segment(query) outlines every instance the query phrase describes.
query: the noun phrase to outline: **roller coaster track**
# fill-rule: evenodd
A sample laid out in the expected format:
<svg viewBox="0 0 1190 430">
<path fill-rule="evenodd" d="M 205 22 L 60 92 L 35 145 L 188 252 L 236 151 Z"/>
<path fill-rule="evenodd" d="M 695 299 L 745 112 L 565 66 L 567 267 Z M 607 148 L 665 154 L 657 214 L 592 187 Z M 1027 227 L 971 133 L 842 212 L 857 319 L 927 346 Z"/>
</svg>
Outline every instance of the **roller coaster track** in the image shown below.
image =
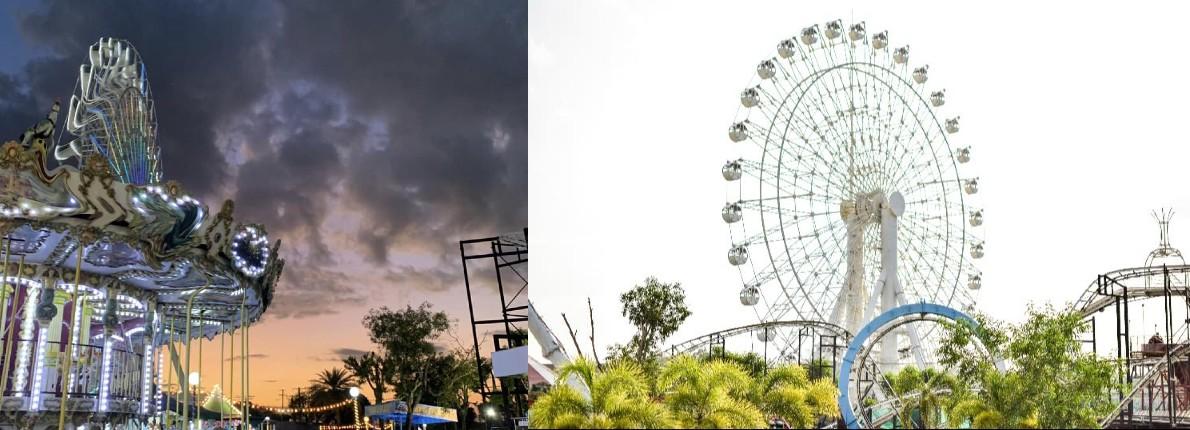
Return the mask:
<svg viewBox="0 0 1190 430">
<path fill-rule="evenodd" d="M 844 346 L 850 341 L 851 335 L 844 329 L 837 325 L 821 321 L 801 320 L 790 320 L 788 321 L 777 321 L 760 323 L 736 327 L 700 336 L 671 346 L 668 351 L 671 356 L 686 353 L 690 353 L 707 347 L 717 340 L 747 333 L 752 333 L 761 330 L 793 327 L 800 328 L 804 327 L 815 328 L 839 337 Z"/>
<path fill-rule="evenodd" d="M 1177 392 L 1170 393 L 1160 381 L 1162 376 L 1169 378 L 1169 367 L 1171 363 L 1186 361 L 1190 356 L 1190 343 L 1182 343 L 1167 351 L 1163 357 L 1146 360 L 1142 360 L 1132 363 L 1132 368 L 1148 369 L 1139 379 L 1135 379 L 1130 391 L 1117 405 L 1110 414 L 1100 421 L 1100 428 L 1106 428 L 1114 422 L 1128 406 L 1134 405 L 1138 402 L 1144 404 L 1144 391 L 1148 389 L 1150 396 L 1148 400 L 1150 407 L 1155 404 L 1165 406 L 1156 408 L 1156 412 L 1165 412 L 1164 417 L 1172 417 L 1173 423 L 1190 421 L 1190 416 L 1183 405 L 1183 412 L 1178 412 Z M 1159 397 L 1155 399 L 1152 394 L 1155 388 Z M 1156 418 L 1154 414 L 1150 413 L 1149 418 Z M 1171 399 L 1175 400 L 1171 406 Z"/>
<path fill-rule="evenodd" d="M 1179 401 L 1176 390 L 1171 391 L 1170 364 L 1183 362 L 1190 359 L 1190 346 L 1185 331 L 1187 326 L 1183 327 L 1165 341 L 1174 346 L 1161 356 L 1127 360 L 1128 369 L 1132 382 L 1127 395 L 1113 395 L 1119 401 L 1110 414 L 1100 420 L 1100 426 L 1107 428 L 1123 416 L 1130 420 L 1138 417 L 1133 413 L 1137 404 L 1146 405 L 1152 410 L 1146 417 L 1151 424 L 1159 420 L 1166 425 L 1175 425 L 1179 423 L 1190 423 L 1190 416 L 1177 413 Z M 1190 293 L 1185 284 L 1190 274 L 1190 265 L 1130 267 L 1102 274 L 1086 288 L 1074 306 L 1084 319 L 1091 318 L 1094 314 L 1114 305 L 1125 305 L 1130 301 L 1169 296 L 1187 297 Z M 1181 279 L 1180 285 L 1171 285 L 1167 276 Z M 1163 413 L 1163 420 L 1156 417 L 1157 412 Z M 1182 410 L 1190 411 L 1187 407 L 1181 405 Z"/>
<path fill-rule="evenodd" d="M 1096 278 L 1083 293 L 1073 307 L 1079 309 L 1084 318 L 1115 304 L 1114 295 L 1123 295 L 1126 289 L 1128 300 L 1134 300 L 1164 296 L 1167 291 L 1162 283 L 1146 285 L 1126 286 L 1125 282 L 1131 280 L 1162 276 L 1166 273 L 1170 275 L 1190 275 L 1190 265 L 1176 265 L 1172 266 L 1156 266 L 1121 269 L 1100 275 L 1112 281 L 1108 285 L 1109 289 L 1107 296 L 1099 291 L 1100 280 Z M 1177 296 L 1187 296 L 1187 288 L 1171 288 L 1171 294 Z"/>
</svg>

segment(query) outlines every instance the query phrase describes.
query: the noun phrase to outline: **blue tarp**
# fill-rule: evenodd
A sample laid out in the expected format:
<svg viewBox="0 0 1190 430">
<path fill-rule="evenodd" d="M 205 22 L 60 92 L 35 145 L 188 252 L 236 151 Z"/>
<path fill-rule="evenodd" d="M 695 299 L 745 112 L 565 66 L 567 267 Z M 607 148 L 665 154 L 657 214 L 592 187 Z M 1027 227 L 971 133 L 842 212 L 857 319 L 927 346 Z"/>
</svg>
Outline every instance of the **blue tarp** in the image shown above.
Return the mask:
<svg viewBox="0 0 1190 430">
<path fill-rule="evenodd" d="M 412 423 L 415 425 L 447 423 L 454 421 L 451 421 L 437 417 L 414 414 Z M 393 421 L 404 424 L 406 417 L 406 413 L 391 413 L 389 414 L 370 415 L 368 419 L 375 420 Z"/>
</svg>

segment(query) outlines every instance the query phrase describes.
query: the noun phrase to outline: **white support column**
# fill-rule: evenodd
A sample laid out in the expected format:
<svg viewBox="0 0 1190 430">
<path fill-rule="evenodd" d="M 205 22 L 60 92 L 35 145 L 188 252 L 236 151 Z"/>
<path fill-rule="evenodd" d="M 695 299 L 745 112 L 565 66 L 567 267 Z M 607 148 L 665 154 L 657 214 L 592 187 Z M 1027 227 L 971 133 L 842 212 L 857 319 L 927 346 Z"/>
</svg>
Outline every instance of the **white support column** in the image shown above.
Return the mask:
<svg viewBox="0 0 1190 430">
<path fill-rule="evenodd" d="M 864 255 L 863 251 L 864 241 L 863 235 L 865 223 L 857 219 L 859 216 L 854 216 L 846 222 L 847 234 L 847 272 L 845 288 L 846 293 L 845 312 L 845 328 L 851 333 L 856 333 L 861 327 L 864 322 L 863 317 L 863 305 L 866 300 L 867 291 L 864 285 Z"/>
<path fill-rule="evenodd" d="M 897 243 L 898 239 L 897 228 L 897 219 L 904 211 L 904 198 L 899 192 L 893 192 L 882 205 L 881 216 L 881 278 L 884 282 L 880 285 L 881 307 L 881 313 L 887 312 L 897 306 L 898 299 L 897 294 L 900 290 L 899 279 L 897 273 Z M 897 369 L 898 357 L 898 339 L 895 331 L 881 339 L 880 365 L 882 369 L 888 371 Z"/>
</svg>

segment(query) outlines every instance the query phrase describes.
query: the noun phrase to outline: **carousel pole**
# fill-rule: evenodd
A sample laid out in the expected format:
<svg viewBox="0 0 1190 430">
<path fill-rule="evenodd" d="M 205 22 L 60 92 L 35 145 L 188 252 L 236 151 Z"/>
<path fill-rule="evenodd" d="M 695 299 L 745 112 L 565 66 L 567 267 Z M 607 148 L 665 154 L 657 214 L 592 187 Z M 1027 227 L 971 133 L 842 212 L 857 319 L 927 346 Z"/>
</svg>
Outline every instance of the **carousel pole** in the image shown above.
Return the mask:
<svg viewBox="0 0 1190 430">
<path fill-rule="evenodd" d="M 185 362 L 185 372 L 188 378 L 179 382 L 183 385 L 184 408 L 183 411 L 183 422 L 186 427 L 190 425 L 189 407 L 190 395 L 190 388 L 188 379 L 191 372 L 191 343 L 192 313 L 194 298 L 200 294 L 204 290 L 210 286 L 210 282 L 208 277 L 205 285 L 194 292 L 190 296 L 187 300 L 186 315 L 186 326 L 185 337 L 183 340 L 186 357 Z"/>
<path fill-rule="evenodd" d="M 58 427 L 60 429 L 65 429 L 65 423 L 66 407 L 69 397 L 69 381 L 68 377 L 73 370 L 74 360 L 72 359 L 73 347 L 73 341 L 72 336 L 67 335 L 67 339 L 65 353 L 61 356 L 61 360 L 66 362 L 65 369 L 61 374 L 61 380 L 60 384 L 62 394 L 60 401 Z M 76 262 L 76 269 L 70 299 L 73 308 L 79 307 L 78 296 L 78 286 L 81 280 L 81 269 L 84 246 L 81 242 L 78 247 Z M 72 329 L 81 322 L 72 319 L 71 324 Z M 72 314 L 77 315 L 79 314 L 72 308 Z M 60 369 L 64 366 L 59 365 Z M 144 359 L 152 359 L 147 357 Z"/>
<path fill-rule="evenodd" d="M 244 347 L 244 360 L 245 372 L 244 376 L 245 388 L 245 396 L 250 400 L 251 397 L 250 392 L 250 335 L 250 324 L 245 326 L 244 337 L 245 346 Z M 251 404 L 249 403 L 245 413 L 250 420 L 251 412 Z"/>
<path fill-rule="evenodd" d="M 13 343 L 13 331 L 15 327 L 16 313 L 15 302 L 17 297 L 15 293 L 16 289 L 21 285 L 21 278 L 23 270 L 23 266 L 26 256 L 22 254 L 18 267 L 17 276 L 17 280 L 14 284 L 14 319 L 13 324 L 9 324 L 7 328 L 7 334 L 5 335 L 4 350 L 3 356 L 5 365 L 0 373 L 0 394 L 7 390 L 8 385 L 9 367 L 6 363 L 11 363 L 11 352 L 12 354 L 11 346 Z M 8 283 L 7 274 L 5 274 L 2 285 L 6 287 Z M 12 246 L 10 242 L 9 248 Z M 25 300 L 29 300 L 28 296 Z"/>
<path fill-rule="evenodd" d="M 201 327 L 198 339 L 198 371 L 201 376 L 203 370 L 202 361 L 203 354 L 202 351 L 205 332 L 205 326 L 203 321 L 200 321 L 200 327 Z M 198 422 L 200 430 L 202 427 L 201 410 L 201 406 L 199 405 L 201 392 L 201 378 L 200 376 L 199 382 L 195 388 L 195 409 L 196 419 Z"/>
<path fill-rule="evenodd" d="M 3 267 L 0 271 L 0 301 L 0 333 L 7 324 L 8 317 L 7 314 L 8 309 L 7 302 L 7 293 L 8 289 L 7 276 L 7 271 L 11 247 L 11 240 L 7 235 L 2 238 L 6 241 Z M 3 358 L 3 363 L 10 363 L 9 358 L 6 352 Z M 6 346 L 11 339 L 4 337 L 4 345 Z M 14 287 L 13 296 L 14 303 L 16 299 L 16 292 Z M 0 396 L 2 396 L 3 386 L 0 384 Z M 8 348 L 0 348 L 6 351 Z M 1 381 L 6 381 L 7 378 L 5 378 Z"/>
<path fill-rule="evenodd" d="M 175 354 L 171 353 L 169 366 L 167 371 L 166 369 L 166 386 L 167 388 L 172 386 L 172 377 L 174 373 L 172 369 L 175 364 L 173 361 Z M 173 345 L 175 333 L 174 326 L 174 319 L 170 318 L 169 322 L 168 341 L 169 350 L 173 351 L 174 347 Z M 169 416 L 170 406 L 167 402 L 163 411 L 162 412 L 162 424 L 167 427 L 172 423 L 173 419 Z M 176 409 L 178 402 L 177 394 L 175 394 L 174 403 L 175 410 Z"/>
<path fill-rule="evenodd" d="M 220 387 L 225 389 L 227 385 L 226 385 L 224 377 L 224 367 L 222 363 L 225 358 L 226 324 L 224 324 L 220 333 L 220 359 L 219 363 L 220 371 Z M 221 404 L 220 409 L 220 423 L 222 424 L 224 420 L 224 409 Z M 221 398 L 221 400 L 226 401 L 225 397 Z M 222 391 L 220 396 L 223 396 Z"/>
<path fill-rule="evenodd" d="M 229 370 L 228 383 L 227 389 L 229 390 L 227 397 L 232 404 L 235 405 L 235 382 L 234 378 L 235 374 L 235 363 L 236 359 L 235 352 L 235 327 L 232 327 L 229 334 L 230 338 L 228 343 L 230 347 L 229 359 L 230 359 L 228 367 Z M 240 407 L 241 416 L 239 418 L 243 418 L 242 403 Z"/>
<path fill-rule="evenodd" d="M 243 331 L 241 338 L 241 353 L 242 357 L 241 362 L 241 395 L 243 407 L 242 414 L 246 429 L 250 422 L 250 405 L 248 395 L 248 380 L 247 365 L 248 345 L 247 347 L 248 329 L 245 317 L 246 301 L 247 295 L 246 291 L 241 301 L 240 320 L 240 325 Z"/>
</svg>

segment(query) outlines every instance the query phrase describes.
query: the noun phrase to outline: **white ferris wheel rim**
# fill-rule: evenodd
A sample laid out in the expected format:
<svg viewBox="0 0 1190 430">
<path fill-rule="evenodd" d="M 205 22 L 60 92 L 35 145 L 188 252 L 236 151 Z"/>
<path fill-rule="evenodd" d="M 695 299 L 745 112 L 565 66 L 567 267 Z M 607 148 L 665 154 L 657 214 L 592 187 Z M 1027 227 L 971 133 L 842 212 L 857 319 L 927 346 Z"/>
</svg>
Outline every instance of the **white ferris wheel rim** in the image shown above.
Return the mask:
<svg viewBox="0 0 1190 430">
<path fill-rule="evenodd" d="M 835 294 L 843 287 L 840 273 L 844 268 L 843 223 L 837 211 L 844 195 L 873 191 L 902 192 L 909 204 L 898 232 L 906 238 L 898 252 L 899 270 L 909 301 L 927 301 L 968 309 L 975 303 L 963 275 L 979 277 L 966 250 L 978 242 L 967 225 L 973 211 L 962 190 L 966 180 L 959 172 L 960 159 L 947 134 L 949 124 L 941 120 L 907 62 L 896 62 L 892 47 L 874 48 L 868 36 L 854 42 L 837 34 L 835 38 L 822 37 L 811 45 L 793 40 L 797 54 L 765 61 L 772 66 L 768 78 L 752 84 L 754 107 L 741 107 L 735 121 L 752 127 L 745 146 L 761 159 L 741 158 L 745 177 L 728 187 L 728 204 L 737 203 L 745 215 L 730 228 L 733 248 L 742 244 L 752 258 L 738 266 L 744 287 L 757 286 L 760 297 L 754 309 L 761 322 L 793 317 L 827 321 L 834 311 Z M 931 157 L 924 160 L 927 170 L 911 161 L 909 171 L 888 168 L 890 161 L 903 162 L 910 149 L 927 149 Z M 855 175 L 856 144 L 872 148 L 861 153 L 874 169 L 861 175 Z M 878 252 L 865 252 L 864 259 L 869 279 L 878 274 Z M 842 169 L 839 149 L 849 144 L 850 168 Z M 852 119 L 845 139 L 833 120 Z M 906 119 L 912 119 L 916 129 L 902 142 Z M 828 153 L 805 147 L 816 143 L 830 145 Z M 900 188 L 916 180 L 921 189 Z M 811 132 L 823 138 L 818 143 L 806 137 Z M 899 148 L 905 153 L 899 158 L 888 152 Z M 858 117 L 862 121 L 857 138 L 854 121 Z M 820 116 L 801 110 L 818 107 Z M 785 111 L 787 102 L 796 95 L 793 107 Z M 821 134 L 833 132 L 836 139 L 827 139 Z M 864 102 L 885 102 L 855 105 L 860 96 Z M 792 202 L 793 210 L 786 208 L 783 200 Z M 781 133 L 773 133 L 779 125 L 785 126 Z M 824 107 L 835 108 L 836 118 Z M 799 203 L 810 210 L 798 212 Z M 895 127 L 896 135 L 883 135 Z M 796 157 L 792 166 L 785 157 Z M 794 192 L 781 195 L 788 186 Z M 840 107 L 844 95 L 848 104 Z M 746 187 L 757 188 L 751 195 Z M 779 96 L 780 104 L 770 106 Z M 924 206 L 933 200 L 935 207 Z M 880 135 L 871 135 L 879 127 Z M 884 123 L 879 116 L 887 113 Z"/>
</svg>

